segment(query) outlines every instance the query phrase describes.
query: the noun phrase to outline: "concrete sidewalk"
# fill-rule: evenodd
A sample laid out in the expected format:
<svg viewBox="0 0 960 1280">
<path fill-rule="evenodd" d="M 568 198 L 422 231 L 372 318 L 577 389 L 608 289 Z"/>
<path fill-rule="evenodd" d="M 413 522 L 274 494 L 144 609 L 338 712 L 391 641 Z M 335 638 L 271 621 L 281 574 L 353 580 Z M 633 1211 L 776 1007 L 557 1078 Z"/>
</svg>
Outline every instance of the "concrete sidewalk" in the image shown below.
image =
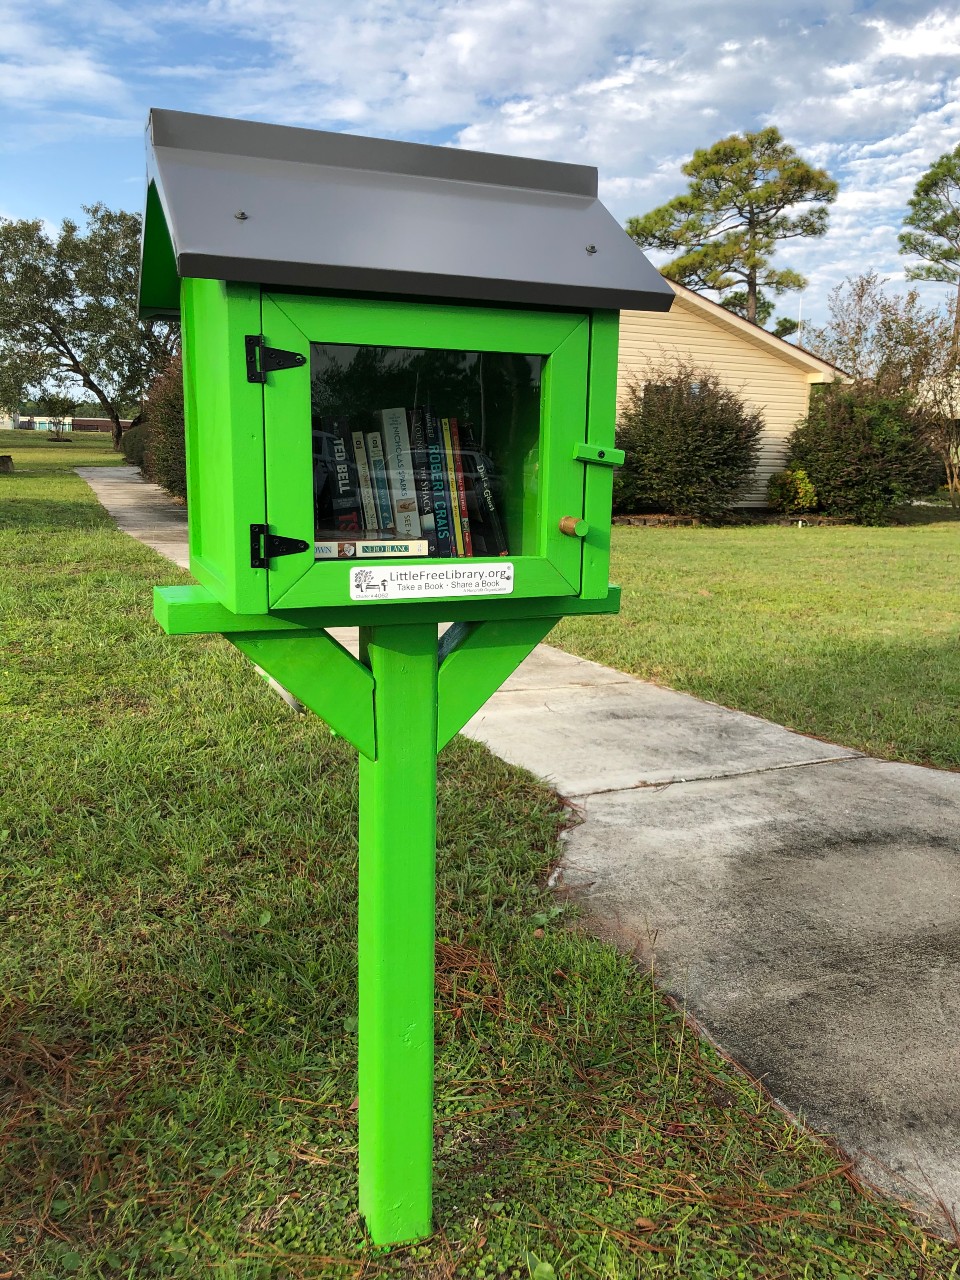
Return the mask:
<svg viewBox="0 0 960 1280">
<path fill-rule="evenodd" d="M 548 781 L 577 806 L 584 820 L 567 834 L 560 877 L 589 915 L 591 927 L 656 965 L 662 987 L 676 996 L 718 1042 L 813 1128 L 833 1134 L 860 1162 L 863 1175 L 901 1197 L 957 1214 L 960 1197 L 960 774 L 880 761 L 785 730 L 766 721 L 663 689 L 542 644 L 468 725 L 464 732 Z M 122 528 L 184 564 L 187 531 L 183 510 L 127 468 L 78 469 Z"/>
</svg>

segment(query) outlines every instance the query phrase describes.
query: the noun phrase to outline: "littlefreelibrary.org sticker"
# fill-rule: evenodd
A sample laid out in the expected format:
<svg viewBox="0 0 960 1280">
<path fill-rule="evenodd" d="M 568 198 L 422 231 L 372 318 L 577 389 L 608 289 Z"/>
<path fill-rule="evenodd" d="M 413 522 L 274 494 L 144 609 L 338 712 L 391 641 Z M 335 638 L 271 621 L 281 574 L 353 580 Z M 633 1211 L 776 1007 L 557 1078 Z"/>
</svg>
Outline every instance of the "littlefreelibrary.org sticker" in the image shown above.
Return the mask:
<svg viewBox="0 0 960 1280">
<path fill-rule="evenodd" d="M 495 564 L 472 564 L 463 562 L 446 566 L 404 566 L 400 564 L 367 565 L 350 568 L 350 596 L 352 600 L 381 600 L 418 599 L 507 594 L 513 593 L 514 564 L 502 561 Z"/>
</svg>

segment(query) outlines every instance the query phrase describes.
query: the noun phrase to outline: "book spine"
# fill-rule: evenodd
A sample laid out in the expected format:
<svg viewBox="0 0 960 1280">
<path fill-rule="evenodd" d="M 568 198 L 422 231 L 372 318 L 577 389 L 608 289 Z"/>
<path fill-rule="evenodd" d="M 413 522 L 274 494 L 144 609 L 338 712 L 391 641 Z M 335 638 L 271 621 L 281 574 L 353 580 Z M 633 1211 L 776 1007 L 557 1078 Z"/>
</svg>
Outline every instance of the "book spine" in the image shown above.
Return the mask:
<svg viewBox="0 0 960 1280">
<path fill-rule="evenodd" d="M 403 407 L 381 410 L 383 426 L 384 450 L 386 459 L 397 533 L 404 538 L 420 538 L 421 530 L 412 463 L 406 411 Z"/>
<path fill-rule="evenodd" d="M 456 475 L 449 418 L 442 418 L 441 424 L 446 470 L 446 480 L 450 497 L 450 519 L 456 556 L 461 557 L 465 555 L 462 523 L 460 518 L 459 499 L 456 483 Z"/>
<path fill-rule="evenodd" d="M 451 518 L 449 487 L 446 481 L 445 451 L 439 419 L 427 409 L 425 416 L 427 458 L 437 544 L 437 556 L 450 558 L 455 551 Z"/>
<path fill-rule="evenodd" d="M 352 443 L 355 458 L 365 526 L 366 530 L 376 530 L 379 526 L 373 491 L 371 477 L 363 432 L 355 429 L 352 433 Z"/>
<path fill-rule="evenodd" d="M 356 465 L 353 457 L 349 426 L 343 419 L 331 419 L 330 423 L 332 439 L 333 467 L 332 484 L 332 506 L 333 524 L 338 533 L 353 535 L 361 531 L 362 506 L 356 476 Z"/>
<path fill-rule="evenodd" d="M 430 555 L 438 555 L 438 546 L 433 499 L 427 451 L 427 438 L 426 411 L 421 408 L 414 407 L 410 414 L 410 441 L 416 493 L 420 516 L 421 532 L 428 542 Z"/>
<path fill-rule="evenodd" d="M 489 461 L 477 448 L 469 427 L 466 426 L 468 455 L 472 466 L 472 475 L 473 493 L 478 514 L 478 520 L 482 527 L 487 555 L 504 556 L 508 554 L 507 542 L 497 508 L 494 494 Z"/>
<path fill-rule="evenodd" d="M 382 533 L 394 529 L 394 518 L 390 499 L 382 437 L 380 431 L 371 431 L 366 434 L 366 444 L 377 515 L 377 526 Z"/>
<path fill-rule="evenodd" d="M 458 422 L 456 418 L 450 418 L 449 425 L 454 465 L 454 470 L 460 518 L 464 547 L 464 555 L 469 556 L 474 554 L 472 541 L 466 492 L 463 461 Z"/>
<path fill-rule="evenodd" d="M 358 539 L 316 540 L 314 546 L 314 555 L 316 561 L 326 561 L 338 559 L 367 559 L 381 557 L 423 557 L 428 555 L 427 540 L 373 539 Z"/>
<path fill-rule="evenodd" d="M 332 496 L 332 479 L 334 472 L 332 445 L 332 437 L 323 428 L 322 420 L 315 419 L 312 433 L 314 497 L 314 522 L 316 531 L 328 528 L 333 519 Z"/>
</svg>

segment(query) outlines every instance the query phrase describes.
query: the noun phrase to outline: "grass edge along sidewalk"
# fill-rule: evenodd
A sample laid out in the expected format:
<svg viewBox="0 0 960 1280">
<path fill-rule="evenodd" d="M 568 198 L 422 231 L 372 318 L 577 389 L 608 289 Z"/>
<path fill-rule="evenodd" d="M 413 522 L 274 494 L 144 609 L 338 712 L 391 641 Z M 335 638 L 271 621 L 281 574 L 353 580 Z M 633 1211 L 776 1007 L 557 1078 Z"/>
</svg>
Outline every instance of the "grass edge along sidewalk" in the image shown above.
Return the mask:
<svg viewBox="0 0 960 1280">
<path fill-rule="evenodd" d="M 581 617 L 562 620 L 550 641 L 572 653 L 871 756 L 960 770 L 960 740 L 955 709 L 960 702 L 960 522 L 948 508 L 912 508 L 902 514 L 909 523 L 885 528 L 758 525 L 716 528 L 613 528 L 611 576 L 622 588 L 622 612 L 617 618 Z"/>
<path fill-rule="evenodd" d="M 0 859 L 3 929 L 0 1052 L 9 1102 L 0 1175 L 0 1268 L 18 1279 L 142 1277 L 527 1277 L 946 1277 L 960 1273 L 957 1249 L 920 1231 L 896 1205 L 861 1190 L 841 1156 L 792 1123 L 694 1031 L 626 956 L 568 926 L 565 906 L 542 888 L 564 816 L 551 792 L 463 739 L 441 756 L 437 1013 L 436 1235 L 419 1246 L 378 1254 L 367 1246 L 356 1210 L 355 1011 L 355 759 L 314 717 L 295 717 L 219 638 L 169 641 L 150 619 L 151 585 L 177 571 L 116 530 L 71 468 L 88 450 L 31 441 L 16 450 L 17 472 L 0 478 L 3 649 Z"/>
</svg>

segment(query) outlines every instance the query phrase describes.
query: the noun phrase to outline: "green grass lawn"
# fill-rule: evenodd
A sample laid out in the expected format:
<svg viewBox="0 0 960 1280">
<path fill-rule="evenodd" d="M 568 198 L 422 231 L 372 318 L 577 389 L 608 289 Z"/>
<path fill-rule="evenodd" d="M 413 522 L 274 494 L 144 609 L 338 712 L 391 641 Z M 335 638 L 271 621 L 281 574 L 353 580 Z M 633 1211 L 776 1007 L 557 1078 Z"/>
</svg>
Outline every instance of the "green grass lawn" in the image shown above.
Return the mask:
<svg viewBox="0 0 960 1280">
<path fill-rule="evenodd" d="M 437 1017 L 436 1234 L 423 1244 L 382 1253 L 369 1248 L 356 1210 L 355 755 L 315 718 L 295 716 L 220 638 L 167 639 L 150 618 L 151 587 L 184 575 L 116 530 L 70 467 L 114 458 L 105 442 L 59 446 L 16 437 L 16 474 L 0 477 L 0 1069 L 4 1078 L 0 1215 L 0 1276 L 10 1280 L 355 1277 L 677 1277 L 913 1280 L 960 1275 L 958 1249 L 919 1231 L 895 1205 L 862 1192 L 841 1158 L 774 1110 L 754 1085 L 695 1035 L 626 956 L 568 927 L 567 910 L 542 887 L 563 817 L 553 794 L 464 739 L 441 755 Z"/>
<path fill-rule="evenodd" d="M 808 734 L 883 757 L 960 769 L 960 522 L 946 509 L 922 509 L 925 522 L 886 528 L 763 526 L 723 528 L 615 527 L 611 579 L 624 587 L 621 616 L 566 619 L 552 634 L 551 642 L 578 654 L 695 695 L 771 719 Z"/>
</svg>

